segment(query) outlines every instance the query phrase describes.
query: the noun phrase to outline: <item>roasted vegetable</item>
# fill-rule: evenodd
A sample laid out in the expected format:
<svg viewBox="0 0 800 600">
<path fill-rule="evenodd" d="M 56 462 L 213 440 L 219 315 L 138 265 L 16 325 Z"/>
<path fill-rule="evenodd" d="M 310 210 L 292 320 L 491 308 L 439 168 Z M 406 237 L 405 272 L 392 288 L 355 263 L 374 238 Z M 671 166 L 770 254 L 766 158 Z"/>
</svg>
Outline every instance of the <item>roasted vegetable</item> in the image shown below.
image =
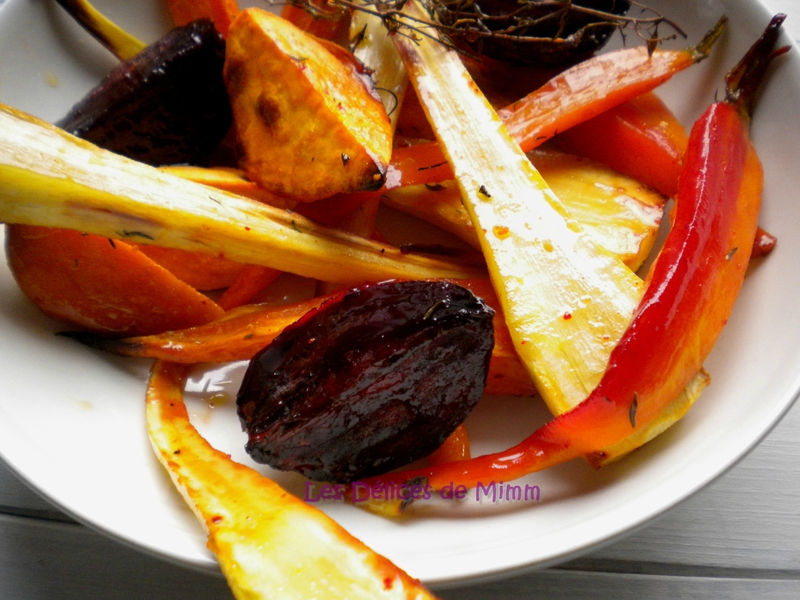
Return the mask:
<svg viewBox="0 0 800 600">
<path fill-rule="evenodd" d="M 295 470 L 314 480 L 348 482 L 389 471 L 424 457 L 440 446 L 473 409 L 483 393 L 493 344 L 492 319 L 494 312 L 467 289 L 445 282 L 408 282 L 383 283 L 347 291 L 312 311 L 285 330 L 251 361 L 237 396 L 238 413 L 248 433 L 247 451 L 256 461 L 283 470 Z"/>
<path fill-rule="evenodd" d="M 674 223 L 648 277 L 649 285 L 629 327 L 609 358 L 608 366 L 599 384 L 582 404 L 551 421 L 513 448 L 467 461 L 391 475 L 394 482 L 424 477 L 433 488 L 457 482 L 472 486 L 501 477 L 507 481 L 613 445 L 651 424 L 671 401 L 698 377 L 697 373 L 728 319 L 742 284 L 757 227 L 763 180 L 762 168 L 747 134 L 752 101 L 771 60 L 789 47 L 773 51 L 784 15 L 775 16 L 762 36 L 726 78 L 726 100 L 712 104 L 693 127 L 678 190 Z"/>
<path fill-rule="evenodd" d="M 391 39 L 392 34 L 385 26 L 380 16 L 365 11 L 355 10 L 352 16 L 350 27 L 350 45 L 353 49 L 354 56 L 369 70 L 376 88 L 380 93 L 385 108 L 393 127 L 395 127 L 400 113 L 400 107 L 404 105 L 409 83 L 405 68 Z M 363 5 L 367 5 L 367 0 L 361 0 Z"/>
<path fill-rule="evenodd" d="M 241 150 L 240 164 L 249 178 L 268 190 L 302 201 L 313 201 L 342 192 L 379 189 L 383 183 L 391 152 L 392 136 L 391 124 L 381 101 L 368 77 L 350 53 L 332 43 L 315 39 L 281 18 L 260 9 L 248 9 L 241 12 L 230 28 L 225 63 L 225 79 L 233 110 L 238 142 Z"/>
<path fill-rule="evenodd" d="M 223 138 L 231 126 L 230 106 L 222 77 L 225 42 L 209 20 L 201 20 L 173 30 L 132 58 L 120 64 L 57 124 L 66 131 L 109 150 L 152 165 L 183 163 L 202 164 Z"/>
<path fill-rule="evenodd" d="M 535 150 L 528 154 L 533 164 L 573 218 L 580 222 L 604 249 L 616 255 L 632 270 L 638 269 L 653 246 L 662 217 L 665 198 L 653 190 L 594 161 L 551 151 Z M 460 191 L 454 181 L 431 185 L 407 186 L 388 191 L 381 197 L 384 203 L 430 222 L 454 234 L 475 247 L 479 245 L 477 233 L 461 201 Z"/>
<path fill-rule="evenodd" d="M 398 37 L 397 42 L 421 99 L 443 148 L 451 152 L 448 159 L 456 175 L 464 203 L 474 222 L 515 348 L 552 413 L 561 414 L 581 402 L 601 380 L 610 353 L 624 331 L 641 294 L 641 281 L 618 259 L 599 248 L 555 196 L 504 129 L 488 102 L 471 83 L 456 55 L 436 43 L 423 40 L 413 45 Z M 669 407 L 638 437 L 641 442 L 662 431 L 686 410 Z M 473 142 L 463 139 L 461 120 L 472 123 Z M 692 384 L 689 405 L 703 386 Z M 489 172 L 482 167 L 489 161 L 496 167 Z M 673 401 L 688 406 L 676 396 Z"/>
<path fill-rule="evenodd" d="M 293 201 L 264 190 L 248 179 L 242 170 L 229 167 L 202 167 L 190 165 L 172 165 L 160 167 L 161 171 L 192 181 L 241 196 L 250 198 L 277 208 L 294 209 L 297 203 Z"/>
<path fill-rule="evenodd" d="M 559 147 L 567 152 L 597 160 L 650 186 L 671 199 L 675 195 L 688 139 L 685 129 L 663 102 L 654 93 L 649 92 L 628 101 L 560 133 L 554 140 Z"/>
<path fill-rule="evenodd" d="M 255 354 L 271 342 L 288 326 L 325 301 L 335 297 L 337 292 L 328 295 L 280 306 L 262 304 L 243 306 L 228 311 L 223 317 L 205 325 L 153 335 L 115 339 L 79 332 L 72 332 L 65 334 L 91 347 L 124 356 L 157 358 L 180 363 L 227 362 L 252 359 Z M 534 395 L 535 389 L 528 374 L 520 362 L 499 309 L 499 303 L 488 280 L 459 280 L 459 284 L 469 289 L 496 311 L 494 319 L 495 339 L 485 393 L 497 395 Z M 224 294 L 218 303 L 223 305 Z"/>
<path fill-rule="evenodd" d="M 237 0 L 168 0 L 167 4 L 176 26 L 183 26 L 199 19 L 206 18 L 211 20 L 219 32 L 226 38 L 230 25 L 238 14 L 239 9 Z"/>
<path fill-rule="evenodd" d="M 722 18 L 696 46 L 680 50 L 655 50 L 651 55 L 645 47 L 627 48 L 599 55 L 576 65 L 555 76 L 544 85 L 517 102 L 498 111 L 509 133 L 525 152 L 532 150 L 557 134 L 600 114 L 622 103 L 654 89 L 681 71 L 706 58 L 726 26 L 727 19 Z M 446 181 L 454 177 L 437 143 L 430 143 L 395 150 L 387 177 L 387 187 Z"/>
<path fill-rule="evenodd" d="M 206 323 L 222 316 L 221 308 L 129 244 L 95 235 L 86 235 L 74 230 L 17 225 L 7 226 L 6 246 L 8 264 L 21 290 L 46 314 L 79 328 L 97 333 L 121 335 L 142 335 Z"/>
<path fill-rule="evenodd" d="M 610 353 L 628 323 L 641 294 L 642 281 L 617 258 L 599 247 L 551 190 L 504 127 L 482 94 L 472 85 L 457 54 L 436 41 L 424 40 L 410 41 L 398 36 L 395 41 L 457 180 L 464 205 L 473 223 L 517 353 L 530 373 L 542 397 L 550 406 L 568 405 L 585 397 L 600 379 Z"/>
<path fill-rule="evenodd" d="M 321 511 L 286 492 L 280 486 L 246 466 L 233 462 L 228 455 L 212 448 L 191 424 L 182 397 L 185 367 L 156 361 L 148 384 L 146 404 L 146 418 L 149 435 L 157 457 L 186 501 L 208 532 L 208 546 L 215 556 L 233 594 L 238 600 L 307 600 L 313 598 L 336 600 L 431 600 L 436 599 L 419 582 L 351 535 Z"/>
<path fill-rule="evenodd" d="M 0 213 L 1 222 L 70 228 L 109 237 L 206 253 L 247 264 L 258 264 L 326 281 L 355 284 L 388 279 L 464 278 L 481 277 L 485 270 L 449 260 L 402 254 L 398 249 L 318 225 L 294 213 L 191 182 L 100 149 L 39 120 L 0 105 Z"/>
<path fill-rule="evenodd" d="M 335 0 L 303 0 L 297 1 L 293 0 L 284 4 L 281 9 L 280 16 L 304 31 L 322 39 L 329 40 L 346 46 L 350 17 L 350 11 L 342 6 Z"/>
<path fill-rule="evenodd" d="M 204 291 L 218 290 L 229 287 L 237 280 L 247 266 L 246 265 L 208 254 L 142 244 L 132 243 L 140 252 L 172 273 L 179 279 L 197 290 Z"/>
</svg>

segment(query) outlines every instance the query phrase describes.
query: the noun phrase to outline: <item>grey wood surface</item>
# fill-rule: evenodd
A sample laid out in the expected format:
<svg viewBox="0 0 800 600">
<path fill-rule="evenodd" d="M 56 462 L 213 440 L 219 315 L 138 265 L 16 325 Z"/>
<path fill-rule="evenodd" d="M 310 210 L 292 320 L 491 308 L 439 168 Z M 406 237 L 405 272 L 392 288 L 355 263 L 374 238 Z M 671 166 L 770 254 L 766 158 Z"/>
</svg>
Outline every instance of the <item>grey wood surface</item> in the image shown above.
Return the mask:
<svg viewBox="0 0 800 600">
<path fill-rule="evenodd" d="M 439 591 L 445 600 L 467 600 L 535 598 L 562 599 L 604 598 L 791 599 L 800 598 L 800 406 L 795 406 L 778 426 L 749 456 L 718 480 L 653 523 L 625 538 L 556 568 L 508 577 L 501 580 Z M 72 521 L 29 489 L 0 462 L 0 599 L 44 600 L 127 599 L 157 598 L 205 600 L 223 600 L 232 598 L 221 576 L 197 571 L 144 554 Z M 772 9 L 800 17 L 800 0 L 770 0 Z M 800 26 L 786 21 L 795 38 L 800 37 Z"/>
</svg>

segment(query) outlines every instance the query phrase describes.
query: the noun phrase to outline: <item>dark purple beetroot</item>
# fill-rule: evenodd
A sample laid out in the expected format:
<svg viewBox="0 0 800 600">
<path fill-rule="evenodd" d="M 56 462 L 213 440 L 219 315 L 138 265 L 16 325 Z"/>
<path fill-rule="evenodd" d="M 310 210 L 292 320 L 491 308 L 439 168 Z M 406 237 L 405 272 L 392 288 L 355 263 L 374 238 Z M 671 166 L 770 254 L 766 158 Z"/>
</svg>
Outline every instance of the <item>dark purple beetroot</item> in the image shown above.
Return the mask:
<svg viewBox="0 0 800 600">
<path fill-rule="evenodd" d="M 106 149 L 155 166 L 182 163 L 201 164 L 219 144 L 232 124 L 231 111 L 222 75 L 226 43 L 209 19 L 203 19 L 174 29 L 131 59 L 121 63 L 56 125 L 75 135 Z"/>
<path fill-rule="evenodd" d="M 295 470 L 314 480 L 346 482 L 381 474 L 431 454 L 465 419 L 483 394 L 494 340 L 491 309 L 468 290 L 452 283 L 408 281 L 383 283 L 352 290 L 316 309 L 288 328 L 252 360 L 237 397 L 238 412 L 249 438 L 246 449 L 255 460 L 281 470 Z"/>
</svg>

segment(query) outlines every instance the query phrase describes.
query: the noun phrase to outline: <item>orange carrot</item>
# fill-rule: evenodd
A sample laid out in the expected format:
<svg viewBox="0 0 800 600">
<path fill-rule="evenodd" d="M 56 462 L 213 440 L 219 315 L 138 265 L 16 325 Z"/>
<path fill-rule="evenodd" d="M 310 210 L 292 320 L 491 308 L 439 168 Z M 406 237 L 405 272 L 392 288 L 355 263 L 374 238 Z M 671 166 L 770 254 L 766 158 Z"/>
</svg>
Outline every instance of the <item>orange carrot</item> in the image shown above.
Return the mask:
<svg viewBox="0 0 800 600">
<path fill-rule="evenodd" d="M 168 6 L 176 26 L 181 26 L 201 18 L 210 18 L 223 37 L 227 37 L 229 27 L 239 11 L 237 0 L 168 0 Z"/>
<path fill-rule="evenodd" d="M 148 245 L 132 244 L 141 252 L 155 262 L 169 271 L 183 282 L 198 290 L 214 290 L 226 288 L 235 282 L 247 265 L 240 263 L 234 262 L 221 257 L 175 249 Z"/>
<path fill-rule="evenodd" d="M 316 14 L 292 4 L 284 4 L 280 16 L 304 31 L 320 38 L 332 41 L 347 42 L 350 21 L 348 12 L 340 8 L 330 6 L 326 0 L 315 0 L 310 3 L 316 10 Z"/>
<path fill-rule="evenodd" d="M 653 188 L 668 197 L 674 197 L 685 151 L 688 143 L 688 135 L 676 117 L 654 93 L 650 92 L 626 102 L 557 135 L 555 140 L 561 150 L 596 160 Z"/>
<path fill-rule="evenodd" d="M 250 303 L 263 289 L 276 280 L 282 271 L 258 265 L 247 265 L 240 273 L 238 277 L 222 295 L 217 302 L 220 307 L 227 311 L 240 306 Z"/>
<path fill-rule="evenodd" d="M 300 203 L 293 210 L 321 224 L 331 227 L 339 227 L 340 220 L 353 211 L 359 208 L 371 200 L 380 196 L 380 192 L 354 192 L 350 193 L 339 193 L 324 199 L 311 203 Z"/>
<path fill-rule="evenodd" d="M 116 354 L 135 357 L 153 357 L 185 364 L 201 362 L 229 362 L 249 359 L 272 340 L 287 326 L 321 304 L 327 298 L 322 297 L 284 306 L 246 305 L 231 310 L 214 322 L 203 325 L 151 335 L 137 336 L 121 339 L 113 339 L 73 332 L 70 336 L 90 346 Z"/>
<path fill-rule="evenodd" d="M 471 457 L 470 440 L 465 426 L 461 424 L 456 429 L 445 441 L 445 442 L 426 459 L 429 465 L 441 464 L 463 460 L 469 460 Z"/>
<path fill-rule="evenodd" d="M 71 230 L 21 225 L 9 225 L 7 229 L 7 255 L 10 268 L 22 291 L 46 314 L 80 328 L 102 334 L 141 335 L 206 323 L 220 317 L 224 313 L 215 303 L 180 280 L 129 244 Z"/>
</svg>

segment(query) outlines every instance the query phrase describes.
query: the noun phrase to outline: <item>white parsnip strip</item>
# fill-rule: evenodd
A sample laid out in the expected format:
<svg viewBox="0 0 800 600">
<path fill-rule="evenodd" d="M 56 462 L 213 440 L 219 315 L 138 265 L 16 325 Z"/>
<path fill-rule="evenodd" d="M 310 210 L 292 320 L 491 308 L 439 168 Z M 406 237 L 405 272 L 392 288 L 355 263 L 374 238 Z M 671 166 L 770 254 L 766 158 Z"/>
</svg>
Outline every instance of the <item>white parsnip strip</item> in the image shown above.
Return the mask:
<svg viewBox="0 0 800 600">
<path fill-rule="evenodd" d="M 1 222 L 68 228 L 115 238 L 223 256 L 235 261 L 266 266 L 326 281 L 349 284 L 388 279 L 465 278 L 480 276 L 483 270 L 448 260 L 402 254 L 398 249 L 318 225 L 288 210 L 278 209 L 235 195 L 190 182 L 101 149 L 16 110 L 0 105 L 0 218 Z"/>
<path fill-rule="evenodd" d="M 405 68 L 390 36 L 380 17 L 369 12 L 357 10 L 353 13 L 350 29 L 351 44 L 354 44 L 353 53 L 372 73 L 372 78 L 376 88 L 381 97 L 393 127 L 395 126 L 409 83 Z"/>
<path fill-rule="evenodd" d="M 146 397 L 146 421 L 151 442 L 158 458 L 187 502 L 209 532 L 208 546 L 214 553 L 235 597 L 240 600 L 310 600 L 314 599 L 347 600 L 435 600 L 433 596 L 416 580 L 348 533 L 324 513 L 288 493 L 275 483 L 252 469 L 232 461 L 228 455 L 211 447 L 190 422 L 182 397 L 185 365 L 155 361 Z"/>
<path fill-rule="evenodd" d="M 540 392 L 551 407 L 577 404 L 596 386 L 604 370 L 610 353 L 628 324 L 641 295 L 642 281 L 617 258 L 601 249 L 570 215 L 505 129 L 500 119 L 471 79 L 457 54 L 436 41 L 418 35 L 416 40 L 396 34 L 395 41 L 414 86 L 459 184 L 463 201 L 473 221 L 517 351 L 530 372 Z M 427 17 L 417 3 L 412 1 L 406 7 L 412 16 Z"/>
</svg>

